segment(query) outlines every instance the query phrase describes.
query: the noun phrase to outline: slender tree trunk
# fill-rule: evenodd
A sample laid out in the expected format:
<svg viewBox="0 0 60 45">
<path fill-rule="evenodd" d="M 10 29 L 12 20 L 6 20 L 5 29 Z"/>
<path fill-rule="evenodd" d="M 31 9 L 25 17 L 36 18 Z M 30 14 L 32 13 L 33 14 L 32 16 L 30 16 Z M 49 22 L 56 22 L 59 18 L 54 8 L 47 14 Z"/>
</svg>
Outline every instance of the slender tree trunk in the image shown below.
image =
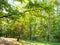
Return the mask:
<svg viewBox="0 0 60 45">
<path fill-rule="evenodd" d="M 20 37 L 20 33 L 17 38 L 17 41 L 19 41 Z"/>
<path fill-rule="evenodd" d="M 50 32 L 51 28 L 50 27 L 50 13 L 48 16 L 48 28 L 47 39 L 48 41 L 50 38 Z"/>
<path fill-rule="evenodd" d="M 19 41 L 21 37 L 23 29 L 23 24 L 21 25 L 20 26 L 18 33 L 17 41 Z"/>
<path fill-rule="evenodd" d="M 29 25 L 30 31 L 30 41 L 32 38 L 31 39 L 32 31 L 31 24 Z"/>
</svg>

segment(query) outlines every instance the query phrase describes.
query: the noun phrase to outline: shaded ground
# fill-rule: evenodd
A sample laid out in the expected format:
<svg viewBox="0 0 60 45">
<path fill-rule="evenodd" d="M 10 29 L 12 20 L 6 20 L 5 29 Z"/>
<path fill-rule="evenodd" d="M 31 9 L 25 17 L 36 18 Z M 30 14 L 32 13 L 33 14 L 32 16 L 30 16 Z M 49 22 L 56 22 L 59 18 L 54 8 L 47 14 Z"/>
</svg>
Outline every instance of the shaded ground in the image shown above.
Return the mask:
<svg viewBox="0 0 60 45">
<path fill-rule="evenodd" d="M 15 38 L 7 38 L 1 37 L 0 40 L 0 45 L 31 45 L 31 44 L 21 40 L 20 42 L 17 42 Z"/>
<path fill-rule="evenodd" d="M 0 45 L 60 45 L 60 43 L 56 43 L 50 42 L 46 41 L 48 42 L 42 42 L 30 41 L 25 41 L 27 40 L 23 41 L 25 40 L 20 40 L 20 42 L 17 42 L 16 39 L 12 38 L 0 38 Z"/>
</svg>

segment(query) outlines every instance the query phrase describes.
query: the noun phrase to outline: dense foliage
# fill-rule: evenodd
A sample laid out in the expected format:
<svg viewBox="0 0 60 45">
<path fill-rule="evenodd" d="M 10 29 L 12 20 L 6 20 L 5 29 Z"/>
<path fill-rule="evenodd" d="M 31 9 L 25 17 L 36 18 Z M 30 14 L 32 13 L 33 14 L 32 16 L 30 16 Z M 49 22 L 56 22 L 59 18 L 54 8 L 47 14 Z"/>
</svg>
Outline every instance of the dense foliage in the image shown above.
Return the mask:
<svg viewBox="0 0 60 45">
<path fill-rule="evenodd" d="M 38 40 L 45 40 L 56 41 L 60 41 L 60 35 L 59 37 L 60 31 L 60 17 L 58 13 L 55 13 L 54 7 L 55 8 L 57 8 L 53 6 L 58 5 L 57 3 L 56 5 L 56 0 L 11 0 L 11 2 L 8 1 L 10 0 L 2 0 L 4 1 L 0 0 L 0 36 L 9 37 L 17 38 L 17 40 L 22 39 Z M 19 2 L 19 5 L 15 5 L 14 2 L 18 4 Z"/>
</svg>

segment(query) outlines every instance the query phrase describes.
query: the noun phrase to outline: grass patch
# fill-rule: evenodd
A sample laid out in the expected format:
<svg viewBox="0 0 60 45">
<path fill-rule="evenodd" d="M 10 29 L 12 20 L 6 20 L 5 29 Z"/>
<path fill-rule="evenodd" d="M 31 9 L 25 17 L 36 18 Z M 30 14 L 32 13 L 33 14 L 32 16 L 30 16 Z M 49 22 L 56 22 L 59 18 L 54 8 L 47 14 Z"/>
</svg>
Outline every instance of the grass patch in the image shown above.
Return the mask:
<svg viewBox="0 0 60 45">
<path fill-rule="evenodd" d="M 22 40 L 23 42 L 27 42 L 34 45 L 60 45 L 60 42 L 56 42 L 46 41 L 38 41 L 26 40 Z"/>
</svg>

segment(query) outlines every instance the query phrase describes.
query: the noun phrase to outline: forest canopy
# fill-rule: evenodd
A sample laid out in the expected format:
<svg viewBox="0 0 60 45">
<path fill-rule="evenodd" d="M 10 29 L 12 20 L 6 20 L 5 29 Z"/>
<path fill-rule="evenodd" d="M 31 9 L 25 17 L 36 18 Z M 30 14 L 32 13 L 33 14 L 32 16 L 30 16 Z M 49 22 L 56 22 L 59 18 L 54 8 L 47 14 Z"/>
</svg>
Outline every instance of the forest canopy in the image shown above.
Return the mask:
<svg viewBox="0 0 60 45">
<path fill-rule="evenodd" d="M 60 31 L 60 18 L 59 14 L 60 16 L 59 11 L 59 6 L 60 2 L 59 4 L 57 0 L 2 0 L 4 1 L 0 0 L 0 36 L 5 37 L 10 37 L 17 38 L 17 40 L 22 39 L 37 40 L 45 40 L 56 41 L 60 41 L 60 35 L 59 37 Z"/>
</svg>

